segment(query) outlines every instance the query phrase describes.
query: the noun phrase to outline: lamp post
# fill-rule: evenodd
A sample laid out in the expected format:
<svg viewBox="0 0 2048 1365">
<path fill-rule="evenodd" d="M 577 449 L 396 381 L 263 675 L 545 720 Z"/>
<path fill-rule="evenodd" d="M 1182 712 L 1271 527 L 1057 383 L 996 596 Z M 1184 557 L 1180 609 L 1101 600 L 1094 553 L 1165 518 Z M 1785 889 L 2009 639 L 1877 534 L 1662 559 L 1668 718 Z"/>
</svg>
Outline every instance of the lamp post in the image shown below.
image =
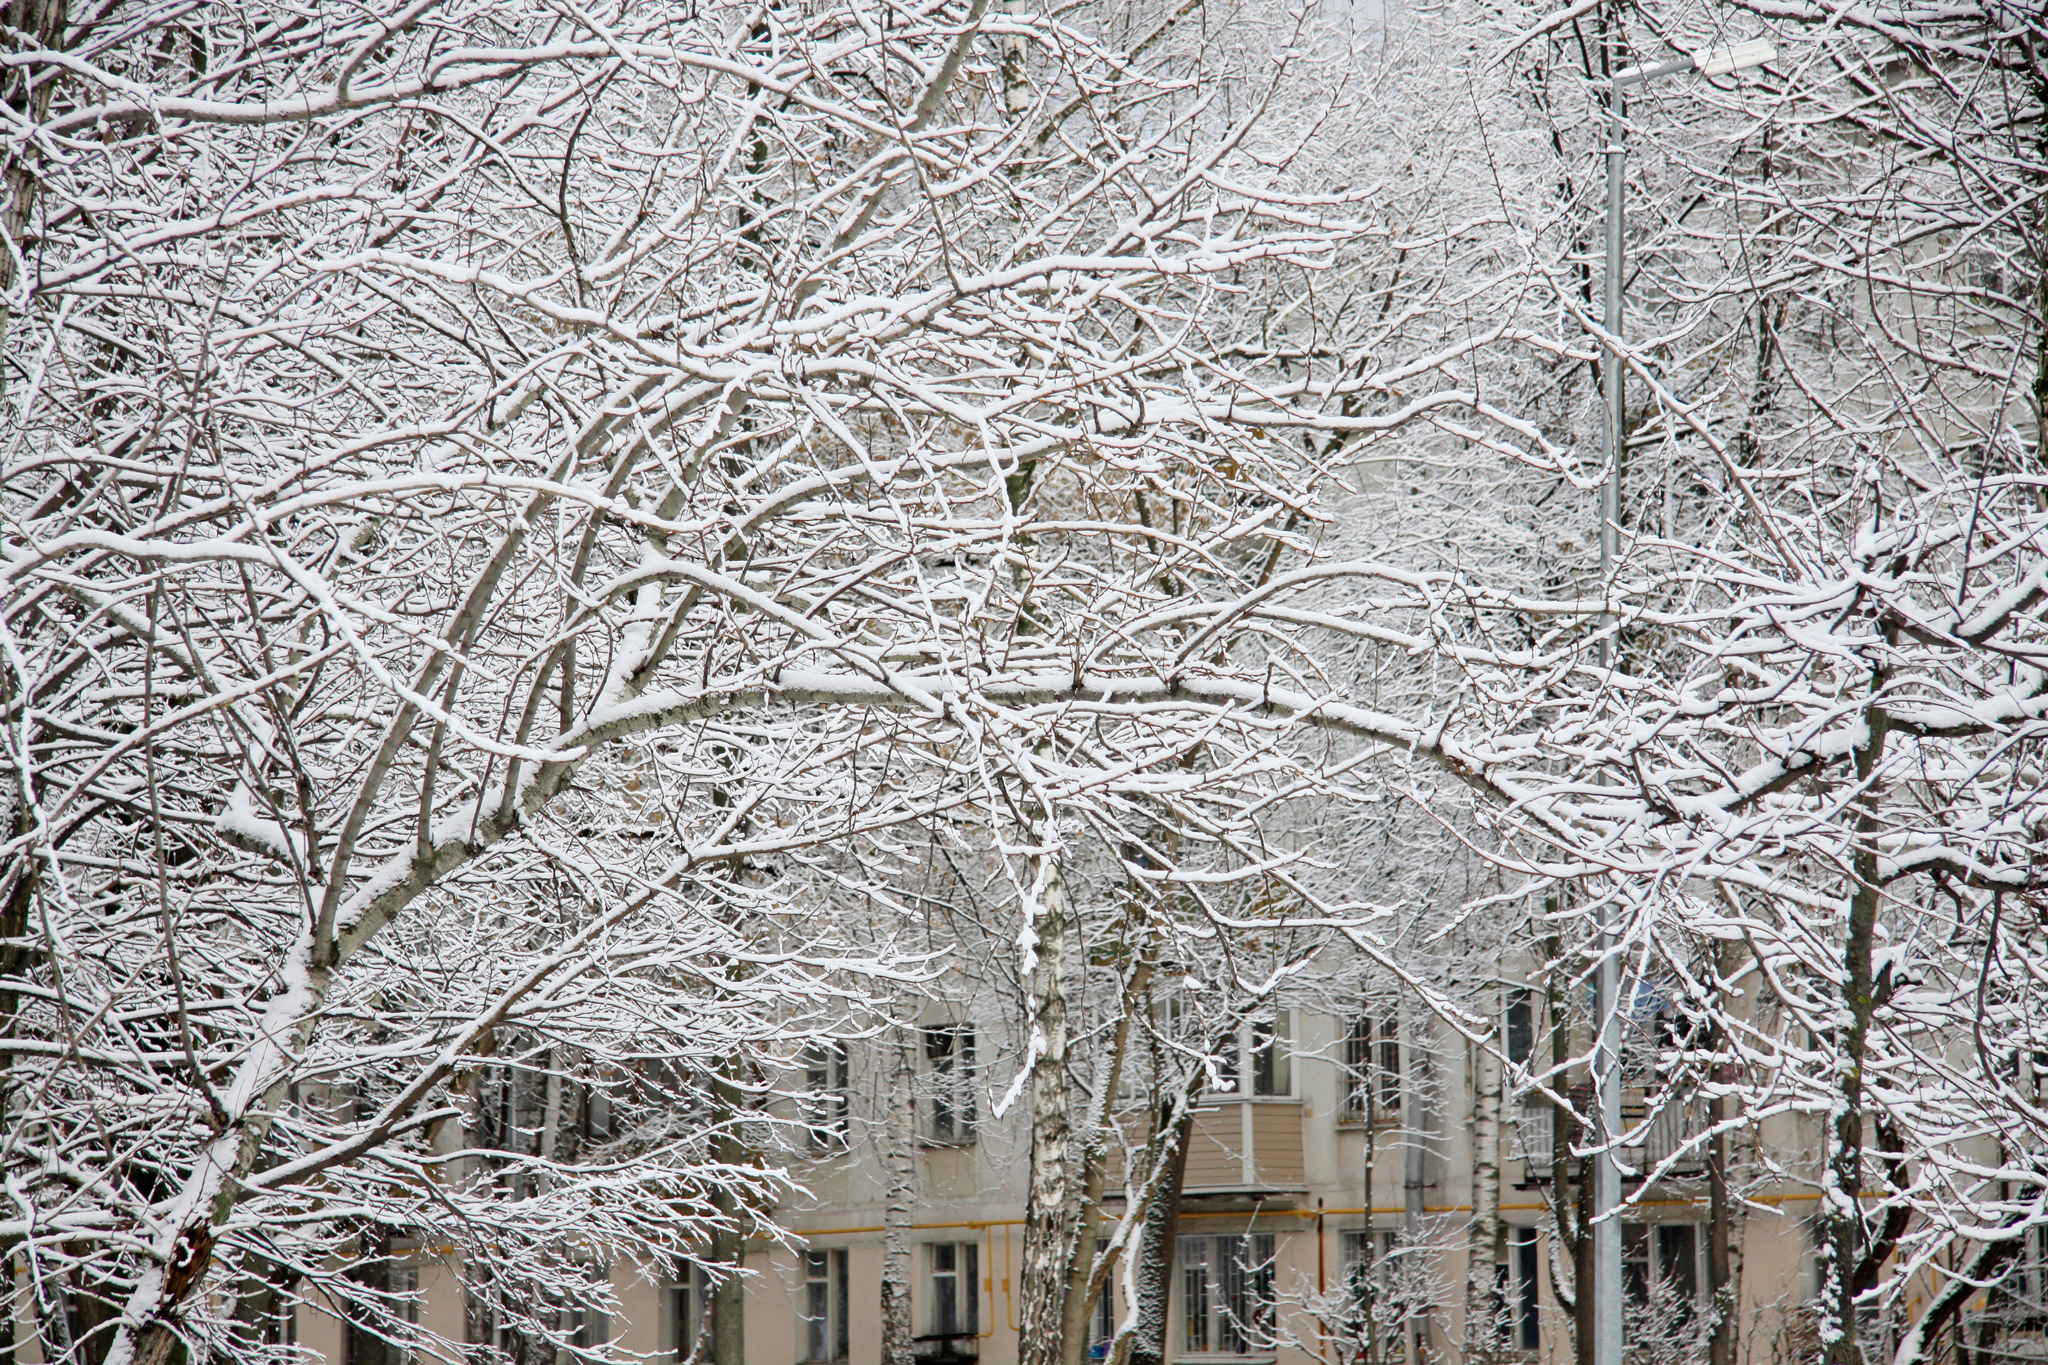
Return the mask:
<svg viewBox="0 0 2048 1365">
<path fill-rule="evenodd" d="M 1603 378 L 1608 475 L 1600 498 L 1599 567 L 1603 593 L 1612 592 L 1612 563 L 1617 551 L 1624 444 L 1623 325 L 1625 90 L 1664 76 L 1696 71 L 1704 75 L 1726 74 L 1763 64 L 1776 56 L 1771 43 L 1761 39 L 1653 65 L 1630 67 L 1612 74 L 1608 117 L 1606 255 L 1604 326 L 1610 340 Z M 1599 960 L 1595 971 L 1597 1044 L 1594 1069 L 1599 1114 L 1596 1137 L 1600 1145 L 1593 1172 L 1593 1365 L 1623 1365 L 1623 1294 L 1621 1226 L 1616 1213 L 1621 1201 L 1621 1181 L 1615 1144 L 1620 1128 L 1620 978 L 1614 904 L 1604 900 L 1598 911 Z M 1603 636 L 1597 647 L 1597 660 L 1604 669 L 1610 658 L 1609 639 Z M 1612 630 L 1616 617 L 1602 613 L 1602 630 Z"/>
</svg>

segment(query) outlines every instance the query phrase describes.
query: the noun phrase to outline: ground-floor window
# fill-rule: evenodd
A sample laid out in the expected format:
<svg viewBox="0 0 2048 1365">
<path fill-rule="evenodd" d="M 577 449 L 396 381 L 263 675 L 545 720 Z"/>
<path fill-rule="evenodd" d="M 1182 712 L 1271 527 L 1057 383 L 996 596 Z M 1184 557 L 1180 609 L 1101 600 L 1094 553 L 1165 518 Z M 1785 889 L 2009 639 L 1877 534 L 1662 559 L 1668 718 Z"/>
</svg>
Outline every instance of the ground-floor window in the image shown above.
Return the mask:
<svg viewBox="0 0 2048 1365">
<path fill-rule="evenodd" d="M 1180 1349 L 1183 1354 L 1246 1355 L 1274 1350 L 1274 1237 L 1270 1234 L 1181 1237 L 1178 1244 L 1180 1307 Z"/>
<path fill-rule="evenodd" d="M 807 1250 L 803 1255 L 804 1275 L 803 1324 L 804 1362 L 845 1361 L 849 1356 L 848 1255 L 844 1249 Z"/>
<path fill-rule="evenodd" d="M 1669 1301 L 1677 1311 L 1689 1311 L 1698 1298 L 1697 1225 L 1686 1223 L 1623 1223 L 1623 1268 L 1626 1299 L 1631 1305 L 1644 1306 L 1660 1300 Z"/>
<path fill-rule="evenodd" d="M 1956 1325 L 1968 1340 L 1975 1342 L 1976 1359 L 1988 1361 L 2000 1358 L 2012 1359 L 2032 1353 L 2038 1359 L 2038 1334 L 2048 1330 L 2048 1226 L 2037 1226 L 2024 1232 L 2018 1252 L 2010 1258 L 2003 1278 L 1986 1295 L 1978 1312 L 1968 1314 Z M 2030 1339 L 2025 1344 L 2011 1343 L 2011 1351 L 1998 1347 L 2001 1337 L 2018 1336 Z"/>
<path fill-rule="evenodd" d="M 702 1266 L 687 1259 L 677 1263 L 673 1304 L 673 1356 L 678 1365 L 708 1358 L 710 1345 L 711 1301 L 712 1289 L 708 1275 Z"/>
<path fill-rule="evenodd" d="M 920 1357 L 931 1359 L 969 1358 L 975 1355 L 979 1332 L 979 1244 L 972 1242 L 929 1244 L 926 1250 L 928 1275 L 928 1331 L 920 1340 Z"/>
<path fill-rule="evenodd" d="M 1702 1342 L 1707 1315 L 1699 1311 L 1701 1292 L 1701 1226 L 1690 1223 L 1624 1223 L 1622 1228 L 1626 1339 L 1631 1346 L 1683 1359 Z"/>
<path fill-rule="evenodd" d="M 1090 1345 L 1090 1358 L 1099 1360 L 1107 1358 L 1116 1331 L 1115 1293 L 1113 1284 L 1105 1283 L 1092 1311 L 1092 1339 Z"/>
<path fill-rule="evenodd" d="M 385 1284 L 378 1286 L 380 1306 L 372 1323 L 350 1322 L 344 1332 L 343 1353 L 345 1365 L 413 1365 L 414 1351 L 411 1336 L 419 1321 L 419 1268 L 413 1263 L 383 1262 L 379 1268 Z"/>
<path fill-rule="evenodd" d="M 1496 1265 L 1495 1321 L 1498 1341 L 1505 1348 L 1534 1351 L 1540 1344 L 1539 1322 L 1537 1228 L 1531 1227 L 1509 1227 L 1507 1231 L 1507 1261 Z"/>
<path fill-rule="evenodd" d="M 1341 1238 L 1346 1300 L 1340 1325 L 1343 1337 L 1350 1343 L 1350 1360 L 1374 1359 L 1385 1365 L 1401 1365 L 1408 1357 L 1408 1343 L 1417 1331 L 1425 1331 L 1434 1282 L 1420 1249 L 1404 1247 L 1394 1230 L 1342 1232 Z"/>
</svg>

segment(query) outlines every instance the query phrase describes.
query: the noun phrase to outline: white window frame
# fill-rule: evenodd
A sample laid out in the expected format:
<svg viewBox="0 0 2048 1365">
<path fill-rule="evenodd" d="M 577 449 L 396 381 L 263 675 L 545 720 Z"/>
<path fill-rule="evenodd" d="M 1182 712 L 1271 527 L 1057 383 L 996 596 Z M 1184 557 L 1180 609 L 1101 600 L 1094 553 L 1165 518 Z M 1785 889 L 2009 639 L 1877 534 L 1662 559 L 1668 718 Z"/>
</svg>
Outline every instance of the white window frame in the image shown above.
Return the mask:
<svg viewBox="0 0 2048 1365">
<path fill-rule="evenodd" d="M 677 1263 L 672 1299 L 672 1359 L 678 1365 L 704 1358 L 709 1351 L 713 1290 L 708 1273 L 695 1261 L 684 1259 Z"/>
<path fill-rule="evenodd" d="M 1173 1328 L 1177 1359 L 1230 1359 L 1271 1358 L 1276 1354 L 1277 1298 L 1277 1241 L 1273 1233 L 1180 1236 L 1176 1243 Z"/>
<path fill-rule="evenodd" d="M 1243 1020 L 1223 1049 L 1216 1068 L 1218 1084 L 1206 1090 L 1204 1098 L 1214 1101 L 1253 1099 L 1282 1099 L 1294 1097 L 1294 1011 L 1278 1007 L 1264 1016 Z"/>
<path fill-rule="evenodd" d="M 803 1282 L 800 1317 L 802 1325 L 800 1341 L 802 1365 L 824 1365 L 849 1359 L 850 1331 L 848 1308 L 848 1252 L 842 1248 L 808 1249 L 799 1253 Z"/>
<path fill-rule="evenodd" d="M 1692 1280 L 1689 1290 L 1679 1287 L 1680 1301 L 1691 1321 L 1698 1321 L 1706 1298 L 1704 1267 L 1708 1227 L 1703 1223 L 1682 1221 L 1656 1222 L 1624 1222 L 1622 1226 L 1625 1337 L 1634 1334 L 1627 1320 L 1638 1315 L 1658 1301 L 1660 1293 L 1672 1293 L 1674 1276 L 1665 1249 L 1667 1245 L 1678 1245 L 1680 1232 L 1689 1237 L 1687 1272 Z"/>
<path fill-rule="evenodd" d="M 1392 1365 L 1405 1361 L 1407 1343 L 1413 1332 L 1414 1316 L 1399 1313 L 1395 1305 L 1398 1291 L 1396 1276 L 1401 1266 L 1397 1235 L 1394 1230 L 1360 1228 L 1341 1231 L 1340 1250 L 1346 1284 L 1353 1308 L 1362 1309 L 1362 1274 L 1366 1239 L 1372 1239 L 1374 1291 L 1380 1305 L 1375 1314 L 1383 1334 L 1379 1343 L 1379 1359 Z"/>
<path fill-rule="evenodd" d="M 1372 1099 L 1372 1118 L 1379 1123 L 1392 1122 L 1399 1113 L 1402 1059 L 1398 1014 L 1379 1009 L 1353 1016 L 1347 1023 L 1343 1045 L 1343 1093 L 1339 1115 L 1341 1122 L 1363 1123 L 1367 1116 L 1367 1101 Z"/>
<path fill-rule="evenodd" d="M 850 1109 L 849 1050 L 844 1042 L 816 1043 L 805 1049 L 801 1059 L 805 1068 L 805 1089 L 801 1092 L 800 1109 L 811 1149 L 815 1152 L 842 1150 L 847 1142 Z"/>
<path fill-rule="evenodd" d="M 978 1119 L 976 1099 L 976 1031 L 973 1023 L 936 1023 L 923 1026 L 923 1045 L 929 1090 L 923 1139 L 930 1145 L 962 1146 L 974 1143 Z"/>
<path fill-rule="evenodd" d="M 975 1338 L 980 1336 L 980 1244 L 975 1241 L 927 1243 L 925 1255 L 928 1293 L 926 1319 L 928 1340 L 941 1343 L 939 1355 L 964 1354 L 944 1349 L 945 1342 Z"/>
<path fill-rule="evenodd" d="M 1497 1343 L 1501 1349 L 1532 1353 L 1540 1350 L 1540 1262 L 1538 1254 L 1538 1230 L 1535 1226 L 1511 1226 L 1506 1229 L 1506 1262 L 1496 1264 L 1495 1308 L 1497 1327 Z"/>
</svg>

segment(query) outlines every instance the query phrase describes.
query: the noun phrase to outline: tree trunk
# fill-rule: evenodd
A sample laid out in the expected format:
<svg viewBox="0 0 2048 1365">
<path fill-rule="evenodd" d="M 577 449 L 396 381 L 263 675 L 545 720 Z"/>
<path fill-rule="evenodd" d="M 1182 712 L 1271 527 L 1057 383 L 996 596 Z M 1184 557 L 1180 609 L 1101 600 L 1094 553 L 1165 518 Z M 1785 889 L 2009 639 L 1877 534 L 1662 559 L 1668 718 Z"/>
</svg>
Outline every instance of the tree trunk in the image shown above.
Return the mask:
<svg viewBox="0 0 2048 1365">
<path fill-rule="evenodd" d="M 1085 1365 L 1092 1347 L 1090 1310 L 1104 1294 L 1113 1294 L 1114 1253 L 1105 1258 L 1100 1251 L 1101 1206 L 1106 1184 L 1110 1133 L 1115 1122 L 1115 1107 L 1130 1044 L 1132 1020 L 1149 994 L 1151 964 L 1141 959 L 1121 992 L 1120 1015 L 1104 1056 L 1100 1058 L 1095 1077 L 1095 1100 L 1089 1107 L 1085 1130 L 1079 1141 L 1081 1198 L 1074 1264 L 1070 1275 L 1064 1313 L 1065 1330 L 1064 1355 L 1069 1365 Z"/>
<path fill-rule="evenodd" d="M 1502 1100 L 1502 1069 L 1489 1040 L 1487 1044 L 1472 1047 L 1473 1147 L 1471 1166 L 1471 1220 L 1468 1230 L 1468 1268 L 1465 1301 L 1464 1359 L 1467 1365 L 1490 1365 L 1497 1353 L 1498 1325 L 1495 1320 L 1496 1262 L 1501 1237 L 1499 1144 Z"/>
<path fill-rule="evenodd" d="M 1591 1295 L 1582 1291 L 1590 1282 L 1591 1237 L 1586 1236 L 1586 1201 L 1590 1199 L 1589 1170 L 1582 1169 L 1578 1189 L 1578 1202 L 1574 1202 L 1570 1152 L 1580 1132 L 1577 1111 L 1569 1105 L 1555 1105 L 1552 1112 L 1552 1151 L 1549 1196 L 1555 1232 L 1550 1260 L 1553 1294 L 1571 1321 L 1575 1365 L 1592 1365 Z M 1558 979 L 1565 966 L 1561 937 L 1551 934 L 1544 942 L 1549 970 L 1546 977 L 1545 1014 L 1551 1049 L 1551 1088 L 1572 1096 L 1566 1065 L 1571 1054 L 1566 1008 L 1567 996 Z M 1545 900 L 1546 919 L 1552 918 L 1561 907 L 1560 895 L 1554 893 Z M 1571 1265 L 1572 1286 L 1568 1292 L 1561 1282 L 1560 1269 L 1565 1262 Z"/>
<path fill-rule="evenodd" d="M 1193 1109 L 1188 1107 L 1170 1129 L 1164 1127 L 1170 1116 L 1170 1106 L 1162 1105 L 1154 1120 L 1154 1160 L 1165 1160 L 1166 1168 L 1155 1181 L 1145 1206 L 1144 1221 L 1131 1274 L 1137 1330 L 1127 1353 L 1127 1365 L 1165 1365 L 1172 1271 L 1178 1231 L 1178 1213 L 1194 1119 Z M 1171 1149 L 1162 1153 L 1159 1147 L 1170 1141 Z"/>
<path fill-rule="evenodd" d="M 1739 1100 L 1729 1096 L 1717 1096 L 1712 1100 L 1709 1118 L 1716 1130 L 1709 1147 L 1708 1164 L 1710 1217 L 1708 1259 L 1711 1334 L 1709 1344 L 1709 1365 L 1735 1365 L 1740 1327 L 1741 1278 L 1740 1273 L 1740 1226 L 1744 1212 L 1733 1191 L 1735 1146 L 1723 1125 L 1739 1114 Z M 1725 979 L 1731 976 L 1743 947 L 1739 943 L 1723 944 L 1718 973 Z M 1711 1041 L 1711 1051 L 1718 1056 L 1730 1045 L 1725 1029 L 1717 1022 Z M 1735 1063 L 1716 1063 L 1732 1073 Z M 1721 1008 L 1730 1007 L 1725 998 Z"/>
<path fill-rule="evenodd" d="M 1425 1213 L 1426 1169 L 1424 1097 L 1421 1072 L 1420 1023 L 1410 1008 L 1403 1007 L 1404 1061 L 1404 1210 L 1402 1236 L 1403 1246 L 1412 1250 L 1420 1244 L 1422 1221 Z M 1409 1357 L 1420 1365 L 1427 1361 L 1428 1316 L 1411 1301 L 1404 1326 L 1413 1347 Z"/>
<path fill-rule="evenodd" d="M 1031 1070 L 1028 1086 L 1030 1129 L 1029 1181 L 1020 1278 L 1021 1284 L 1019 1365 L 1066 1365 L 1067 1299 L 1076 1261 L 1081 1193 L 1070 1118 L 1067 1076 L 1070 921 L 1055 852 L 1049 847 L 1035 858 L 1034 881 L 1024 904 L 1029 951 L 1027 1053 Z M 1049 841 L 1053 836 L 1049 821 L 1039 837 Z"/>
<path fill-rule="evenodd" d="M 40 143 L 27 137 L 17 143 L 19 150 L 7 158 L 0 182 L 0 231 L 5 231 L 9 249 L 0 249 L 0 291 L 13 286 L 15 253 L 32 260 L 36 249 L 22 245 L 34 216 L 38 178 L 33 164 L 40 154 Z M 7 50 L 62 50 L 68 21 L 68 0 L 9 0 L 0 11 L 5 34 L 21 36 L 3 44 Z M 46 115 L 53 91 L 61 79 L 49 65 L 34 64 L 0 68 L 0 102 L 10 111 L 17 128 L 40 124 Z M 4 337 L 6 314 L 0 307 L 0 337 Z"/>
<path fill-rule="evenodd" d="M 1848 926 L 1844 949 L 1846 1023 L 1840 1034 L 1840 1105 L 1833 1123 L 1833 1150 L 1823 1175 L 1820 1215 L 1827 1233 L 1822 1251 L 1822 1338 L 1828 1365 L 1862 1365 L 1855 1274 L 1862 1260 L 1863 1222 L 1861 1207 L 1864 1100 L 1862 1066 L 1875 1005 L 1872 959 L 1876 914 L 1882 890 L 1876 841 L 1883 832 L 1872 777 L 1883 752 L 1888 720 L 1886 713 L 1875 704 L 1866 706 L 1867 742 L 1855 751 L 1855 770 L 1864 790 L 1859 801 Z M 1889 675 L 1882 669 L 1873 672 L 1869 696 L 1880 696 Z"/>
<path fill-rule="evenodd" d="M 743 1277 L 745 1246 L 744 1213 L 733 1190 L 722 1188 L 714 1195 L 713 1203 L 727 1224 L 711 1237 L 710 1261 L 723 1272 L 710 1297 L 711 1313 L 709 1351 L 710 1365 L 745 1365 L 745 1288 Z M 737 1086 L 724 1076 L 714 1077 L 712 1089 L 726 1121 L 712 1143 L 713 1160 L 734 1165 L 745 1164 L 746 1154 L 738 1126 L 741 1096 Z"/>
<path fill-rule="evenodd" d="M 1361 1248 L 1359 1295 L 1364 1337 L 1361 1353 L 1361 1365 L 1378 1365 L 1381 1359 L 1377 1269 L 1375 1263 L 1377 1251 L 1377 1237 L 1374 1215 L 1376 1192 L 1376 1139 L 1378 1119 L 1378 1097 L 1382 1081 L 1376 1073 L 1379 1025 L 1368 1013 L 1366 1059 L 1361 1080 L 1363 1091 L 1362 1116 L 1364 1121 L 1363 1176 L 1365 1217 Z"/>
<path fill-rule="evenodd" d="M 893 1065 L 886 1106 L 888 1116 L 884 1163 L 887 1180 L 883 1269 L 881 1285 L 881 1365 L 909 1365 L 912 1359 L 911 1256 L 910 1234 L 914 1201 L 915 1168 L 916 1080 L 909 1028 L 899 1021 L 895 1029 Z"/>
</svg>

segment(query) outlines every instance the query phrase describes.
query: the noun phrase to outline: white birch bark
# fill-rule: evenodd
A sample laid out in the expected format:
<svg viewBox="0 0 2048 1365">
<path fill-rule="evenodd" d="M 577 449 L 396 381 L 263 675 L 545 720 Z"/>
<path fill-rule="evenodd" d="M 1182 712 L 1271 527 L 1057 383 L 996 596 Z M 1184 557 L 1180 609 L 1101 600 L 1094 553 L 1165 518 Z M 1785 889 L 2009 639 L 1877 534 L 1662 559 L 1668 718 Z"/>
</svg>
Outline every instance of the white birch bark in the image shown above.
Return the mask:
<svg viewBox="0 0 2048 1365">
<path fill-rule="evenodd" d="M 912 1358 L 912 1248 L 910 1237 L 915 1209 L 915 1152 L 918 1096 L 911 1040 L 913 1029 L 899 1018 L 891 1032 L 889 1079 L 883 1099 L 886 1118 L 883 1146 L 885 1182 L 883 1271 L 881 1285 L 882 1365 L 908 1365 Z"/>
<path fill-rule="evenodd" d="M 1471 1048 L 1472 1157 L 1470 1178 L 1471 1218 L 1468 1229 L 1463 1355 L 1468 1365 L 1481 1365 L 1497 1356 L 1495 1267 L 1502 1236 L 1500 1205 L 1500 1146 L 1503 1073 L 1495 1050 L 1497 1035 Z"/>
</svg>

